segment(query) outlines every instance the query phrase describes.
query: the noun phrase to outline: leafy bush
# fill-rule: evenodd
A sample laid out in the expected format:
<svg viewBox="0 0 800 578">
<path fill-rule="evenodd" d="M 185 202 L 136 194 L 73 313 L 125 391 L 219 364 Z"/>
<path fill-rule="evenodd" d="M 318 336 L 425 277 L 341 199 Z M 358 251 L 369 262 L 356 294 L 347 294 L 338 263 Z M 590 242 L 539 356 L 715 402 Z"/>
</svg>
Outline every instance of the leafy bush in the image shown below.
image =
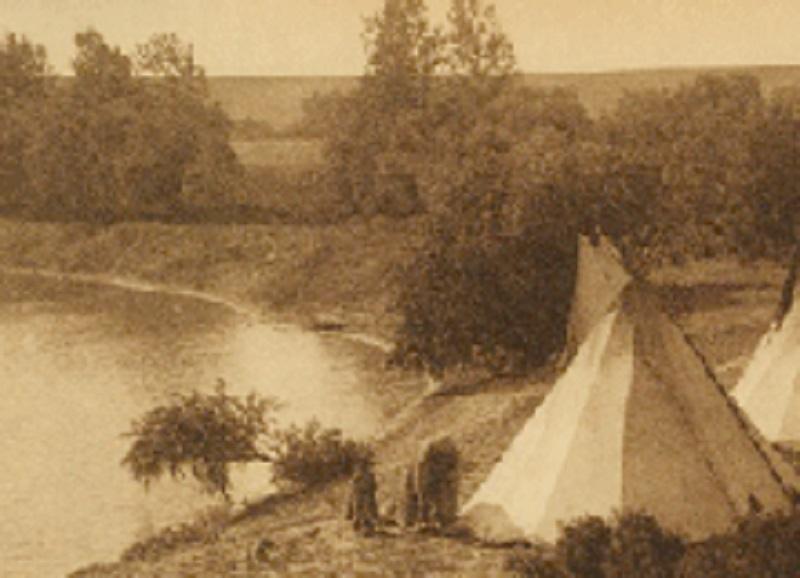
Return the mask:
<svg viewBox="0 0 800 578">
<path fill-rule="evenodd" d="M 685 549 L 684 543 L 681 537 L 660 527 L 655 518 L 647 514 L 633 513 L 621 516 L 617 521 L 611 535 L 611 546 L 605 573 L 605 578 L 624 578 L 628 577 L 645 578 L 670 578 L 674 576 Z"/>
<path fill-rule="evenodd" d="M 564 527 L 561 536 L 557 542 L 556 547 L 560 557 L 571 574 L 580 578 L 604 578 L 605 574 L 603 568 L 609 557 L 611 548 L 612 530 L 603 519 L 595 516 L 589 516 L 575 521 Z"/>
<path fill-rule="evenodd" d="M 345 439 L 340 429 L 323 428 L 317 420 L 313 420 L 303 427 L 293 426 L 280 433 L 280 441 L 274 461 L 274 478 L 276 483 L 280 485 L 298 486 L 307 488 L 319 486 L 352 474 L 358 462 L 371 458 L 371 450 L 366 443 Z"/>
<path fill-rule="evenodd" d="M 681 565 L 680 571 L 676 575 L 680 578 L 726 578 L 795 577 L 800 566 L 800 511 L 795 510 L 792 514 L 774 514 L 763 516 L 750 516 L 740 522 L 732 532 L 714 537 L 690 548 Z"/>
<path fill-rule="evenodd" d="M 274 413 L 279 405 L 276 400 L 252 394 L 244 398 L 227 394 L 222 380 L 214 394 L 198 393 L 175 395 L 169 403 L 154 408 L 133 423 L 132 431 L 127 434 L 135 439 L 123 460 L 135 479 L 147 485 L 166 474 L 176 478 L 183 477 L 187 471 L 210 493 L 220 493 L 227 498 L 230 490 L 229 465 L 233 463 L 267 462 L 272 464 L 273 480 L 277 485 L 302 488 L 319 486 L 351 474 L 356 464 L 371 457 L 371 451 L 366 443 L 345 439 L 340 429 L 323 428 L 315 419 L 304 426 L 277 427 Z"/>
<path fill-rule="evenodd" d="M 529 551 L 513 553 L 507 560 L 506 567 L 519 576 L 530 578 L 744 578 L 794 578 L 800 566 L 800 510 L 791 512 L 747 516 L 727 533 L 714 536 L 702 542 L 687 546 L 681 537 L 662 528 L 652 516 L 638 513 L 622 515 L 610 523 L 595 517 L 587 517 L 573 522 L 564 527 L 553 552 L 539 547 Z"/>
<path fill-rule="evenodd" d="M 637 513 L 630 513 L 615 518 L 611 524 L 598 517 L 581 518 L 565 526 L 557 542 L 554 556 L 539 548 L 525 554 L 515 554 L 513 562 L 509 561 L 510 568 L 519 575 L 527 578 L 540 577 L 599 578 L 669 578 L 674 577 L 684 551 L 684 543 L 680 537 L 660 527 L 653 516 Z"/>
</svg>

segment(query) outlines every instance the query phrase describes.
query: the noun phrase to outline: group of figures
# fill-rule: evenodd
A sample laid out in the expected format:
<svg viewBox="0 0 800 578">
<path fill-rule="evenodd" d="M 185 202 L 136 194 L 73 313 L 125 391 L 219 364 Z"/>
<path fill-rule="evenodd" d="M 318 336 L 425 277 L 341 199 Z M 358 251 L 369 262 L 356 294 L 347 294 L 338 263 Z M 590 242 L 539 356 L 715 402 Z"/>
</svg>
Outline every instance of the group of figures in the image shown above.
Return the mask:
<svg viewBox="0 0 800 578">
<path fill-rule="evenodd" d="M 403 521 L 406 528 L 413 528 L 437 530 L 446 528 L 455 522 L 458 513 L 459 453 L 455 443 L 449 438 L 443 438 L 427 445 L 422 456 L 408 467 L 406 473 Z M 368 459 L 359 463 L 353 476 L 347 514 L 356 532 L 366 535 L 371 535 L 377 531 L 382 522 L 377 501 L 378 486 L 372 459 Z"/>
</svg>

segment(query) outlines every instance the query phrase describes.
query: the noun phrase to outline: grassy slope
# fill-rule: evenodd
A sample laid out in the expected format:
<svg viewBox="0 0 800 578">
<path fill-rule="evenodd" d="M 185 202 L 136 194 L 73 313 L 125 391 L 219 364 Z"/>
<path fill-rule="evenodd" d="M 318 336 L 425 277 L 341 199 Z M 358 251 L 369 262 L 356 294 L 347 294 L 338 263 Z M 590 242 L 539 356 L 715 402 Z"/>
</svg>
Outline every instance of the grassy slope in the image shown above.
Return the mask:
<svg viewBox="0 0 800 578">
<path fill-rule="evenodd" d="M 170 225 L 133 223 L 104 227 L 81 224 L 49 224 L 0 221 L 0 265 L 43 268 L 67 272 L 97 273 L 163 283 L 212 292 L 234 300 L 257 305 L 269 314 L 303 323 L 311 321 L 318 313 L 332 313 L 347 320 L 351 328 L 389 336 L 396 318 L 391 311 L 398 265 L 406 261 L 419 242 L 416 222 L 375 220 L 334 226 L 243 225 Z"/>
<path fill-rule="evenodd" d="M 152 224 L 127 224 L 104 228 L 81 225 L 49 225 L 0 222 L 1 264 L 127 276 L 210 291 L 295 319 L 310 319 L 315 313 L 335 311 L 364 330 L 389 335 L 396 320 L 389 307 L 395 289 L 394 265 L 407 259 L 418 242 L 415 222 L 379 222 L 323 227 L 250 226 L 171 226 Z M 185 546 L 149 559 L 109 565 L 85 572 L 84 576 L 235 576 L 499 576 L 506 552 L 447 539 L 407 534 L 366 539 L 356 537 L 341 516 L 346 488 L 341 484 L 320 493 L 268 501 L 262 510 L 224 528 L 219 536 L 205 543 Z M 420 380 L 380 370 L 383 353 L 373 349 L 361 362 L 374 369 L 374 394 L 384 407 L 389 427 L 379 446 L 378 470 L 382 504 L 400 506 L 404 469 L 425 441 L 444 434 L 454 437 L 464 457 L 461 499 L 469 497 L 550 387 L 554 375 L 543 373 L 524 380 L 478 384 L 453 395 L 422 398 Z M 777 299 L 782 272 L 772 264 L 743 268 L 732 263 L 716 262 L 663 271 L 653 276 L 668 307 L 714 366 L 746 356 L 766 326 Z M 247 557 L 263 537 L 274 541 L 269 563 L 257 563 Z M 738 363 L 733 363 L 722 377 L 729 385 L 737 377 Z M 338 347 L 359 347 L 343 340 Z"/>
</svg>

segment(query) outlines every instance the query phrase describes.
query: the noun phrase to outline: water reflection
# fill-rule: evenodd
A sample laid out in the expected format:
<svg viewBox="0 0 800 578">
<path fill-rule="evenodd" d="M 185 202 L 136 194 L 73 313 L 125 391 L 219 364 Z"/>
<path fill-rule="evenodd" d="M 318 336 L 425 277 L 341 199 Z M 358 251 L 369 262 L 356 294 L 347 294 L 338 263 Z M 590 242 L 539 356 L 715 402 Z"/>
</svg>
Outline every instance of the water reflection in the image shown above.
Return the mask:
<svg viewBox="0 0 800 578">
<path fill-rule="evenodd" d="M 339 425 L 353 435 L 366 436 L 376 428 L 375 414 L 359 394 L 363 379 L 349 359 L 334 358 L 319 337 L 290 328 L 259 324 L 218 306 L 179 298 L 42 279 L 0 276 L 0 440 L 0 565 L 6 575 L 39 577 L 60 576 L 77 565 L 115 558 L 123 547 L 147 530 L 187 517 L 204 502 L 192 485 L 159 484 L 146 495 L 119 465 L 128 441 L 121 437 L 132 419 L 171 392 L 213 387 L 218 377 L 225 378 L 234 393 L 256 392 L 285 400 L 282 420 L 303 421 L 313 416 L 330 425 Z"/>
</svg>

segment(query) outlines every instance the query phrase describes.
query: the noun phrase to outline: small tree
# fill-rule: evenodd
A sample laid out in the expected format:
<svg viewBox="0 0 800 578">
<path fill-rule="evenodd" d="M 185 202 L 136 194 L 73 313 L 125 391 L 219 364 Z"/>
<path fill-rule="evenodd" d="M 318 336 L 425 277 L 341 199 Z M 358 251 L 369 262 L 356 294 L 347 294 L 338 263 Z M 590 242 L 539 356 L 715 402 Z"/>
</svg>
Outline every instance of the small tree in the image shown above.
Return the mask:
<svg viewBox="0 0 800 578">
<path fill-rule="evenodd" d="M 228 467 L 233 462 L 274 461 L 274 445 L 278 436 L 273 415 L 278 405 L 274 399 L 259 397 L 253 394 L 243 399 L 225 392 L 224 381 L 220 383 L 214 394 L 197 393 L 176 395 L 168 404 L 156 407 L 134 422 L 129 435 L 135 439 L 123 460 L 123 465 L 129 468 L 134 478 L 146 485 L 168 474 L 174 478 L 184 477 L 187 471 L 210 493 L 221 493 L 227 497 L 230 484 Z"/>
<path fill-rule="evenodd" d="M 145 162 L 139 163 L 135 182 L 131 184 L 146 206 L 180 206 L 186 204 L 205 204 L 224 203 L 242 178 L 243 171 L 229 142 L 234 125 L 218 104 L 211 101 L 204 71 L 195 61 L 192 46 L 184 43 L 174 34 L 156 34 L 145 43 L 137 46 L 134 63 L 138 78 L 142 83 L 145 113 L 142 120 L 141 133 L 137 133 L 135 141 Z"/>
<path fill-rule="evenodd" d="M 422 367 L 439 376 L 449 368 L 465 365 L 479 366 L 497 373 L 523 372 L 541 364 L 563 347 L 576 267 L 576 239 L 569 231 L 557 232 L 552 229 L 534 228 L 513 237 L 500 239 L 492 244 L 455 242 L 455 234 L 445 231 L 440 233 L 406 270 L 400 304 L 404 317 L 397 336 L 396 361 L 402 364 Z"/>
</svg>

